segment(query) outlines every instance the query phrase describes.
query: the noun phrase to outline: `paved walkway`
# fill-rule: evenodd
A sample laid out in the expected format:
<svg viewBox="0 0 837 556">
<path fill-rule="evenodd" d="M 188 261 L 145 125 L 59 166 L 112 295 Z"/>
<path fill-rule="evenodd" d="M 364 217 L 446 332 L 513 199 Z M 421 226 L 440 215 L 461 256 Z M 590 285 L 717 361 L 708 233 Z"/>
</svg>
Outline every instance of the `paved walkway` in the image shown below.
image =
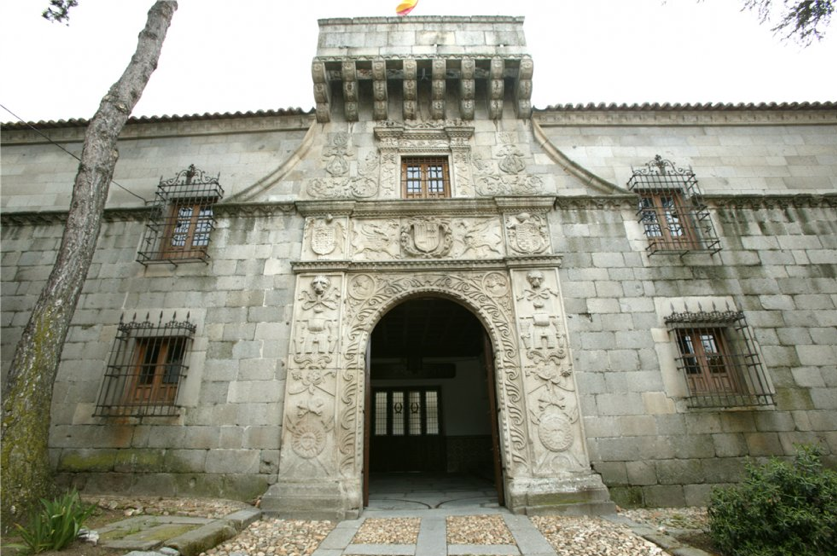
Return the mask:
<svg viewBox="0 0 837 556">
<path fill-rule="evenodd" d="M 500 514 L 517 544 L 493 545 L 448 545 L 446 538 L 446 517 L 453 515 L 472 515 L 476 512 L 472 508 L 452 509 L 432 509 L 416 511 L 368 511 L 359 519 L 340 522 L 323 542 L 313 556 L 333 556 L 364 555 L 397 556 L 403 555 L 414 556 L 470 555 L 477 556 L 555 556 L 556 553 L 527 517 L 509 514 L 506 510 L 485 508 L 478 509 L 478 513 L 482 515 Z M 365 520 L 369 518 L 393 518 L 396 517 L 421 517 L 421 523 L 417 543 L 407 545 L 379 544 L 351 544 L 352 540 Z"/>
</svg>

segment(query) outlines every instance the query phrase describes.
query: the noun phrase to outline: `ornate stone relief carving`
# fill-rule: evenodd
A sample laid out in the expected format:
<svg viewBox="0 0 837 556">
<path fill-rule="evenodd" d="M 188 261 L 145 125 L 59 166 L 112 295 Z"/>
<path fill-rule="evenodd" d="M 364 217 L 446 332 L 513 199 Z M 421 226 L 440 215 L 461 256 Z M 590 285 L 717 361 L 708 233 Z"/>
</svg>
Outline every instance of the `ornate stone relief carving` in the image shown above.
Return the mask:
<svg viewBox="0 0 837 556">
<path fill-rule="evenodd" d="M 477 194 L 485 196 L 508 195 L 523 195 L 540 193 L 543 188 L 543 180 L 538 176 L 526 175 L 524 172 L 526 168 L 525 156 L 515 143 L 514 134 L 508 133 L 498 133 L 502 145 L 495 153 L 494 160 L 486 160 L 481 158 L 475 153 L 473 159 L 474 165 L 477 170 L 476 183 Z"/>
<path fill-rule="evenodd" d="M 399 220 L 355 220 L 352 239 L 352 259 L 360 261 L 407 260 L 412 259 L 497 259 L 504 255 L 502 223 L 498 218 L 464 218 L 458 219 L 431 217 L 409 217 Z"/>
<path fill-rule="evenodd" d="M 530 460 L 527 435 L 525 398 L 519 364 L 518 344 L 514 330 L 510 277 L 504 272 L 474 273 L 431 273 L 382 275 L 360 274 L 348 279 L 345 304 L 343 366 L 338 378 L 340 395 L 338 403 L 337 441 L 339 446 L 338 467 L 343 477 L 354 477 L 359 474 L 362 461 L 361 409 L 367 341 L 375 324 L 386 311 L 403 299 L 417 293 L 437 293 L 459 300 L 475 312 L 486 327 L 494 345 L 496 372 L 498 383 L 498 407 L 502 410 L 500 427 L 506 459 L 506 473 L 510 476 L 527 472 Z"/>
<path fill-rule="evenodd" d="M 547 219 L 540 215 L 523 212 L 515 216 L 508 216 L 506 220 L 506 226 L 509 247 L 514 253 L 525 255 L 539 254 L 548 251 L 550 240 Z"/>
<path fill-rule="evenodd" d="M 307 218 L 305 226 L 305 236 L 308 248 L 315 258 L 321 259 L 334 258 L 342 258 L 345 254 L 346 225 L 345 218 L 336 219 L 330 215 L 320 218 Z"/>
<path fill-rule="evenodd" d="M 381 155 L 381 189 L 384 197 L 398 197 L 396 187 L 399 183 L 400 171 L 398 167 L 398 155 L 422 154 L 445 155 L 450 153 L 452 157 L 453 180 L 457 189 L 456 196 L 473 196 L 473 180 L 471 176 L 470 159 L 471 148 L 470 141 L 475 129 L 461 120 L 439 120 L 421 121 L 408 120 L 404 122 L 387 121 L 375 129 L 375 135 L 379 142 L 379 148 Z"/>
<path fill-rule="evenodd" d="M 400 224 L 394 220 L 384 221 L 354 221 L 354 235 L 352 241 L 353 256 L 361 260 L 379 260 L 394 259 L 400 256 L 399 240 Z"/>
<path fill-rule="evenodd" d="M 351 166 L 348 159 L 353 157 L 354 153 L 350 151 L 348 133 L 340 132 L 332 135 L 331 144 L 323 149 L 323 159 L 325 170 L 331 176 L 327 178 L 316 178 L 309 181 L 306 188 L 308 194 L 313 197 L 322 199 L 351 198 L 363 199 L 375 196 L 378 192 L 378 185 L 375 174 L 378 167 L 379 161 L 377 153 L 371 152 L 367 155 L 363 162 L 358 165 L 358 176 L 351 176 Z"/>
<path fill-rule="evenodd" d="M 535 472 L 550 475 L 563 472 L 583 471 L 586 462 L 581 437 L 578 403 L 568 350 L 559 292 L 549 284 L 557 279 L 554 271 L 529 270 L 525 276 L 525 285 L 521 285 L 523 271 L 518 272 L 518 318 L 530 421 L 536 429 L 538 441 L 535 445 Z"/>
<path fill-rule="evenodd" d="M 336 397 L 336 359 L 339 342 L 339 284 L 332 284 L 332 279 L 321 274 L 309 279 L 301 279 L 291 349 L 290 366 L 286 390 L 286 417 L 284 421 L 289 435 L 288 441 L 283 443 L 283 473 L 290 476 L 297 472 L 317 476 L 334 474 L 333 450 L 327 450 L 334 425 L 334 401 Z"/>
<path fill-rule="evenodd" d="M 454 258 L 467 259 L 481 259 L 503 256 L 502 243 L 502 234 L 497 220 L 492 218 L 475 221 L 460 220 L 455 222 L 454 229 L 455 246 L 451 254 Z"/>
</svg>

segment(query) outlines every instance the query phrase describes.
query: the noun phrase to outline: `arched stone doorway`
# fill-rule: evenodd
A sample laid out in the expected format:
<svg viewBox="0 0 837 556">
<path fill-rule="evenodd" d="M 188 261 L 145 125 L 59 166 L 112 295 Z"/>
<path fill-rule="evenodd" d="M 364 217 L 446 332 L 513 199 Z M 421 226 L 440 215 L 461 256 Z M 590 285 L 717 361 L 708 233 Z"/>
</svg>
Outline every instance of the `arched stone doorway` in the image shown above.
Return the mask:
<svg viewBox="0 0 837 556">
<path fill-rule="evenodd" d="M 499 439 L 496 415 L 496 397 L 492 350 L 484 326 L 469 309 L 442 296 L 422 295 L 405 300 L 391 308 L 377 323 L 371 335 L 369 352 L 364 433 L 364 505 L 369 505 L 369 491 L 385 496 L 383 489 L 431 491 L 441 484 L 447 490 L 494 492 L 490 497 L 501 504 L 504 500 Z"/>
<path fill-rule="evenodd" d="M 336 519 L 358 516 L 364 508 L 365 448 L 367 401 L 371 389 L 369 369 L 373 330 L 391 309 L 408 300 L 423 297 L 444 297 L 468 309 L 478 320 L 489 338 L 494 363 L 500 455 L 505 506 L 516 512 L 544 511 L 593 512 L 612 511 L 613 506 L 601 479 L 590 471 L 567 343 L 558 276 L 554 269 L 532 269 L 532 261 L 526 260 L 512 268 L 462 269 L 421 271 L 421 264 L 405 263 L 385 271 L 375 268 L 300 274 L 297 279 L 284 407 L 278 480 L 262 498 L 262 509 L 280 515 Z"/>
</svg>

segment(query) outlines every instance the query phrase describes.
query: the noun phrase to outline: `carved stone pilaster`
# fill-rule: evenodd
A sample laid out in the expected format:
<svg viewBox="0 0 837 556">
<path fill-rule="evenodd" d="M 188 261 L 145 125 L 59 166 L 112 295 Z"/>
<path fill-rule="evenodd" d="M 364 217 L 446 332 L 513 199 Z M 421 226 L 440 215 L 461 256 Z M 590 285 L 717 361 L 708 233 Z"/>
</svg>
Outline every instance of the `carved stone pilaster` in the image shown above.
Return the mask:
<svg viewBox="0 0 837 556">
<path fill-rule="evenodd" d="M 322 123 L 326 123 L 330 121 L 330 88 L 328 82 L 325 63 L 315 60 L 312 64 L 312 76 L 314 84 L 314 95 L 316 106 L 316 114 L 317 122 Z"/>
<path fill-rule="evenodd" d="M 460 115 L 465 120 L 474 120 L 475 98 L 475 60 L 471 58 L 465 57 L 461 59 L 460 96 Z"/>
<path fill-rule="evenodd" d="M 528 56 L 521 58 L 517 81 L 515 87 L 516 110 L 518 118 L 527 119 L 531 117 L 532 109 L 531 99 L 532 93 L 532 79 L 534 66 L 532 58 Z"/>
<path fill-rule="evenodd" d="M 342 73 L 344 104 L 344 112 L 346 120 L 350 122 L 358 121 L 358 85 L 356 63 L 354 60 L 344 60 L 342 63 Z"/>
<path fill-rule="evenodd" d="M 413 59 L 405 59 L 403 62 L 403 118 L 406 120 L 412 120 L 416 119 L 417 113 L 418 100 L 417 83 L 417 62 Z"/>
<path fill-rule="evenodd" d="M 372 63 L 373 91 L 373 116 L 375 120 L 386 120 L 388 116 L 388 97 L 386 67 L 386 61 L 382 58 L 376 58 Z"/>
<path fill-rule="evenodd" d="M 489 118 L 497 120 L 502 119 L 504 95 L 504 74 L 505 64 L 503 59 L 496 57 L 491 60 L 489 86 Z"/>
</svg>

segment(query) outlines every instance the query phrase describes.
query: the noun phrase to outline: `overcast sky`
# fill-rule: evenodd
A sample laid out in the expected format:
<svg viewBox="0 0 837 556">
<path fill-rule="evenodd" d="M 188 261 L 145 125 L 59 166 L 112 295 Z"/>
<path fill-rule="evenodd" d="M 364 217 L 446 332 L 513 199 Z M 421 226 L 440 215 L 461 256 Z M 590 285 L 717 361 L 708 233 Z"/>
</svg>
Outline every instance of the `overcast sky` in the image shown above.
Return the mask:
<svg viewBox="0 0 837 556">
<path fill-rule="evenodd" d="M 793 42 L 782 42 L 752 13 L 739 11 L 741 0 L 526 0 L 502 1 L 420 0 L 412 15 L 524 15 L 528 48 L 535 62 L 533 102 L 536 107 L 572 103 L 837 101 L 837 77 L 833 68 L 837 55 L 837 23 L 826 40 L 804 49 Z M 316 51 L 318 19 L 334 17 L 394 16 L 398 0 L 180 0 L 158 67 L 133 115 L 178 115 L 314 106 L 309 64 Z M 2 76 L 0 83 L 0 103 L 27 121 L 91 118 L 103 94 L 120 75 L 133 52 L 152 0 L 82 0 L 72 13 L 69 26 L 48 23 L 39 16 L 48 0 L 0 0 Z M 11 115 L 0 108 L 0 122 L 15 121 Z"/>
</svg>

